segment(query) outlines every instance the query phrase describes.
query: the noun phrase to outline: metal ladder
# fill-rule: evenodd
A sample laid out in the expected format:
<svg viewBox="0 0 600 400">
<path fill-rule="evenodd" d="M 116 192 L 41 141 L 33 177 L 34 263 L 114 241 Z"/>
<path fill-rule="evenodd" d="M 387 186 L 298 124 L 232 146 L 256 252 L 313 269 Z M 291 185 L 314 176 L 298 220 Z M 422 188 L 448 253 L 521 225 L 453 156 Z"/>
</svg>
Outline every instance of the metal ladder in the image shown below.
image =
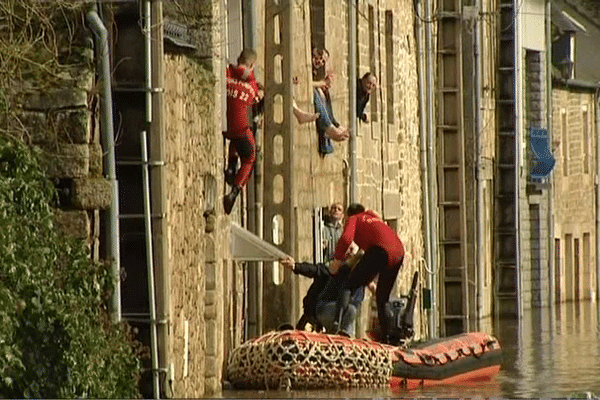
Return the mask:
<svg viewBox="0 0 600 400">
<path fill-rule="evenodd" d="M 494 258 L 495 262 L 494 268 L 495 276 L 494 293 L 495 313 L 502 315 L 511 314 L 516 315 L 518 311 L 517 282 L 518 275 L 517 244 L 517 222 L 518 202 L 516 186 L 518 167 L 517 163 L 516 106 L 516 92 L 515 27 L 515 9 L 514 0 L 501 0 L 499 5 L 500 19 L 498 83 L 498 108 L 499 122 L 495 195 L 496 199 L 495 204 L 496 213 L 494 232 L 495 254 Z"/>
<path fill-rule="evenodd" d="M 442 322 L 440 326 L 441 335 L 446 336 L 468 331 L 469 327 L 469 293 L 467 261 L 467 231 L 465 183 L 465 134 L 463 124 L 463 102 L 461 20 L 462 0 L 437 1 L 438 39 L 437 46 L 438 80 L 437 87 L 438 95 L 437 142 L 439 194 L 438 198 L 440 235 L 439 240 L 441 275 L 440 318 Z"/>
</svg>

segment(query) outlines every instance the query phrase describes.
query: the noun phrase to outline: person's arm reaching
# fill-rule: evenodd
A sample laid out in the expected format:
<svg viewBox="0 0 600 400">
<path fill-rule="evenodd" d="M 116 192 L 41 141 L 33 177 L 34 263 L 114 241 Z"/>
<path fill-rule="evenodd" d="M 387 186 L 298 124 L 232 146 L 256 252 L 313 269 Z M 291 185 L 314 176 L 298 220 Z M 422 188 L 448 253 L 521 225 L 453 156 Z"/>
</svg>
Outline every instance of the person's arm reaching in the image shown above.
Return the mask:
<svg viewBox="0 0 600 400">
<path fill-rule="evenodd" d="M 344 258 L 349 247 L 353 241 L 356 227 L 356 222 L 357 218 L 354 216 L 348 218 L 345 224 L 343 233 L 337 243 L 336 248 L 334 254 L 334 259 L 331 263 L 329 269 L 331 274 L 337 273 L 342 264 Z"/>
<path fill-rule="evenodd" d="M 319 275 L 319 266 L 314 264 L 304 262 L 300 263 L 296 263 L 292 257 L 287 257 L 279 260 L 283 267 L 293 272 L 298 275 L 302 275 L 306 277 L 314 279 Z"/>
</svg>

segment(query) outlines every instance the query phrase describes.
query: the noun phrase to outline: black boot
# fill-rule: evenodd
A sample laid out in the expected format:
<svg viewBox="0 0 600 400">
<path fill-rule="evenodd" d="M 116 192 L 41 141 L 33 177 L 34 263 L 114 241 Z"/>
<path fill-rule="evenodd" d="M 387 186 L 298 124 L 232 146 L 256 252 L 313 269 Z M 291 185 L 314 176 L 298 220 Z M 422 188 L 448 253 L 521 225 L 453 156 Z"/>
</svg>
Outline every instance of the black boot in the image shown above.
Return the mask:
<svg viewBox="0 0 600 400">
<path fill-rule="evenodd" d="M 228 185 L 230 186 L 234 186 L 235 178 L 237 171 L 237 165 L 238 163 L 237 159 L 229 159 L 227 167 L 224 172 L 225 176 L 225 180 Z"/>
<path fill-rule="evenodd" d="M 333 323 L 333 327 L 334 333 L 338 333 L 341 329 L 340 329 L 344 313 L 347 309 L 350 303 L 351 295 L 351 291 L 346 289 L 342 293 L 337 302 L 336 307 L 336 317 Z"/>
<path fill-rule="evenodd" d="M 233 186 L 229 194 L 225 195 L 223 199 L 224 209 L 226 214 L 228 215 L 230 214 L 235 203 L 236 199 L 238 195 L 241 190 L 238 186 Z"/>
</svg>

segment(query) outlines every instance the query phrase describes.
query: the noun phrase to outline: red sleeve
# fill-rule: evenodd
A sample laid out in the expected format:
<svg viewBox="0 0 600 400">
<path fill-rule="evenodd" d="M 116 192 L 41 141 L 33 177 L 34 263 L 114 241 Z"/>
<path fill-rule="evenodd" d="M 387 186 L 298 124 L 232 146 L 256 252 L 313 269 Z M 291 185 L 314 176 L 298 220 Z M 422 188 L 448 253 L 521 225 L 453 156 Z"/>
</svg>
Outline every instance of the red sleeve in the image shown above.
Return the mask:
<svg viewBox="0 0 600 400">
<path fill-rule="evenodd" d="M 372 210 L 366 210 L 365 213 L 378 219 L 383 220 L 381 216 L 376 212 Z"/>
<path fill-rule="evenodd" d="M 343 260 L 347 250 L 354 239 L 354 237 L 356 226 L 357 218 L 356 216 L 352 216 L 348 218 L 345 224 L 343 232 L 340 238 L 337 243 L 334 255 L 334 258 L 338 260 Z"/>
<path fill-rule="evenodd" d="M 254 70 L 249 77 L 247 81 L 252 87 L 254 90 L 255 91 L 254 102 L 257 103 L 260 101 L 259 92 L 259 86 L 256 80 L 254 74 Z"/>
</svg>

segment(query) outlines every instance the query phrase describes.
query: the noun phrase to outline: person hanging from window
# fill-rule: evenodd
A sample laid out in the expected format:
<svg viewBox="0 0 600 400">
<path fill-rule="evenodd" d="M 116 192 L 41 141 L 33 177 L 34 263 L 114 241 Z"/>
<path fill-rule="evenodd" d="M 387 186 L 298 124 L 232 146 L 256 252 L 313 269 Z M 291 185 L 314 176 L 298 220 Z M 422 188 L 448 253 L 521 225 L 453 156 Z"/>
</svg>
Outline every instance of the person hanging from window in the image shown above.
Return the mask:
<svg viewBox="0 0 600 400">
<path fill-rule="evenodd" d="M 260 101 L 262 97 L 262 86 L 255 79 L 253 70 L 257 59 L 257 53 L 252 49 L 244 49 L 240 54 L 237 60 L 237 65 L 230 64 L 226 70 L 227 90 L 227 131 L 223 133 L 224 137 L 230 141 L 228 152 L 228 163 L 225 173 L 225 180 L 231 186 L 231 190 L 223 199 L 223 203 L 226 214 L 230 214 L 235 203 L 237 197 L 247 182 L 255 162 L 256 154 L 254 134 L 250 127 L 249 112 L 252 106 Z M 238 159 L 241 159 L 241 167 L 237 170 Z"/>
<path fill-rule="evenodd" d="M 343 141 L 349 138 L 350 130 L 340 125 L 334 117 L 331 102 L 330 91 L 333 79 L 333 71 L 325 73 L 326 65 L 329 58 L 329 52 L 325 49 L 319 49 L 315 48 L 312 53 L 313 77 L 313 96 L 315 111 L 320 115 L 316 121 L 319 145 L 319 153 L 324 156 L 334 151 L 331 140 L 339 141 Z"/>
<path fill-rule="evenodd" d="M 347 267 L 342 268 L 344 257 L 349 246 L 353 241 L 361 250 L 365 251 L 364 255 L 351 272 L 346 280 L 344 289 L 338 301 L 336 312 L 335 328 L 340 329 L 344 313 L 349 304 L 354 291 L 360 287 L 369 284 L 377 276 L 376 302 L 380 327 L 380 342 L 389 343 L 388 335 L 391 323 L 386 315 L 385 308 L 403 262 L 404 254 L 404 246 L 397 233 L 389 226 L 383 220 L 375 211 L 367 210 L 362 204 L 354 203 L 349 206 L 346 213 L 347 217 L 342 235 L 336 246 L 334 258 L 330 265 L 330 271 L 332 275 L 348 273 Z"/>
<path fill-rule="evenodd" d="M 301 110 L 294 99 L 293 101 L 293 113 L 299 123 L 302 124 L 315 121 L 318 119 L 319 115 L 318 113 L 311 113 Z"/>
<path fill-rule="evenodd" d="M 368 115 L 364 111 L 368 102 L 369 102 L 371 92 L 377 87 L 377 79 L 375 75 L 370 72 L 366 72 L 362 77 L 357 80 L 357 98 L 356 102 L 357 110 L 357 117 L 363 122 L 368 122 Z"/>
</svg>

